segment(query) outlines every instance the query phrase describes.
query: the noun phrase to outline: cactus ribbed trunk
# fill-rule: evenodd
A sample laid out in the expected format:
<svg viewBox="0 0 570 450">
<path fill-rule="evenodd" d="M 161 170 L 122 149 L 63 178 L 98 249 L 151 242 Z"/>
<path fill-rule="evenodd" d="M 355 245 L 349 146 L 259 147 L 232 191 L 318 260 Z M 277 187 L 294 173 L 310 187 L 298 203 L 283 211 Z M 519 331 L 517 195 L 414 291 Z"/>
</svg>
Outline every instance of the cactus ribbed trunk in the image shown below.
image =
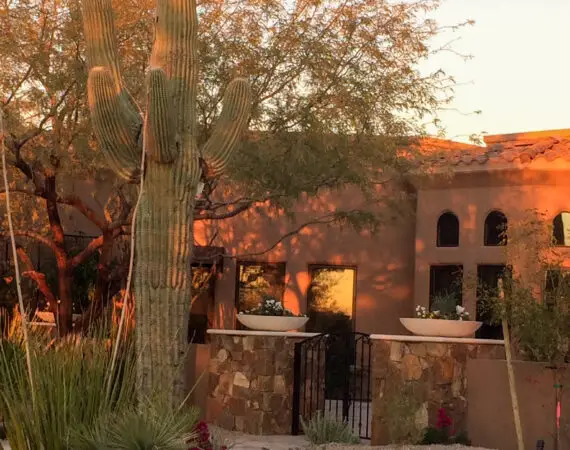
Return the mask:
<svg viewBox="0 0 570 450">
<path fill-rule="evenodd" d="M 216 176 L 221 173 L 246 126 L 251 102 L 248 83 L 242 79 L 233 80 L 226 90 L 223 109 L 211 137 L 200 150 L 196 143 L 197 44 L 197 18 L 195 0 L 158 0 L 155 24 L 155 40 L 146 80 L 147 99 L 144 117 L 123 84 L 118 63 L 111 0 L 83 0 L 83 16 L 88 58 L 90 66 L 88 85 L 89 103 L 95 133 L 111 167 L 126 180 L 135 182 L 140 178 L 141 150 L 147 155 L 143 191 L 137 217 L 134 284 L 136 307 L 136 335 L 139 352 L 138 381 L 141 396 L 149 397 L 161 393 L 176 403 L 185 397 L 182 368 L 186 346 L 187 322 L 191 298 L 191 284 L 192 214 L 197 186 L 201 179 Z"/>
<path fill-rule="evenodd" d="M 138 363 L 138 383 L 143 392 L 164 392 L 164 383 L 168 380 L 172 380 L 173 386 L 172 393 L 174 401 L 184 397 L 184 386 L 181 378 L 183 359 L 187 343 L 186 334 L 191 282 L 188 269 L 190 250 L 192 242 L 191 213 L 193 204 L 187 192 L 171 182 L 172 178 L 167 166 L 159 166 L 151 163 L 147 171 L 146 183 L 159 187 L 144 193 L 140 203 L 137 221 L 136 250 L 134 289 L 136 301 L 136 337 L 142 351 Z"/>
</svg>

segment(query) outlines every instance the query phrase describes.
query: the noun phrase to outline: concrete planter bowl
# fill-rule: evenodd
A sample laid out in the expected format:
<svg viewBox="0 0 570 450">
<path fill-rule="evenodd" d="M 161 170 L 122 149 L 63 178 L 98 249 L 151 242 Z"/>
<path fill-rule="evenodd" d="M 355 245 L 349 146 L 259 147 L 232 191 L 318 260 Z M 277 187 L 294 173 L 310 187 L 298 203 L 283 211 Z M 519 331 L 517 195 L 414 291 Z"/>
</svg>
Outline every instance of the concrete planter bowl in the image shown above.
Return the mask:
<svg viewBox="0 0 570 450">
<path fill-rule="evenodd" d="M 408 318 L 400 318 L 401 323 L 407 330 L 416 335 L 423 336 L 462 338 L 473 337 L 476 331 L 482 326 L 482 322 L 438 319 Z"/>
<path fill-rule="evenodd" d="M 278 331 L 282 332 L 287 331 L 293 331 L 298 329 L 305 325 L 309 317 L 283 316 L 251 315 L 249 314 L 238 314 L 237 317 L 238 321 L 243 325 L 252 330 L 265 331 Z"/>
</svg>

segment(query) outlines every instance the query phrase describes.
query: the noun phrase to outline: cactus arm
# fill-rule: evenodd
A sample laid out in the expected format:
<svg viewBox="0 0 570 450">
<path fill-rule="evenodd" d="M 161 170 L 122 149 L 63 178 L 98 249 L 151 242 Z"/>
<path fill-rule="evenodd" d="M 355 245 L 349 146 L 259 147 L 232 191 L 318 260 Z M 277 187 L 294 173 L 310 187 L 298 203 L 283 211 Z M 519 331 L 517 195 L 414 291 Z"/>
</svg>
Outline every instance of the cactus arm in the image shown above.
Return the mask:
<svg viewBox="0 0 570 450">
<path fill-rule="evenodd" d="M 102 151 L 110 162 L 113 169 L 122 177 L 132 181 L 138 177 L 141 146 L 139 140 L 142 124 L 140 110 L 129 93 L 123 85 L 118 60 L 111 0 L 83 0 L 82 7 L 84 30 L 87 46 L 87 55 L 90 68 L 88 87 L 89 104 L 95 133 L 101 144 Z"/>
<path fill-rule="evenodd" d="M 150 160 L 160 163 L 170 163 L 176 158 L 177 154 L 173 118 L 171 103 L 171 99 L 169 95 L 166 76 L 163 70 L 152 68 L 149 72 L 147 78 L 147 110 L 144 127 L 146 150 Z"/>
<path fill-rule="evenodd" d="M 110 70 L 102 67 L 96 67 L 90 71 L 88 81 L 88 90 L 89 104 L 94 132 L 109 163 L 118 175 L 128 180 L 137 180 L 140 170 L 136 163 L 137 159 L 137 133 L 125 126 L 129 121 L 125 111 L 128 100 L 116 91 L 114 81 Z"/>
<path fill-rule="evenodd" d="M 196 136 L 196 119 L 195 112 L 198 58 L 197 43 L 197 17 L 195 0 L 158 0 L 155 27 L 155 39 L 150 60 L 151 67 L 159 67 L 163 69 L 168 80 L 176 122 L 176 133 L 180 136 L 182 148 L 187 152 L 192 151 L 190 140 Z"/>
<path fill-rule="evenodd" d="M 216 123 L 213 133 L 205 144 L 201 152 L 207 167 L 207 176 L 215 176 L 221 174 L 225 168 L 232 152 L 246 128 L 251 107 L 251 92 L 247 80 L 240 78 L 235 78 L 228 86 L 224 95 L 223 106 L 221 114 Z"/>
</svg>

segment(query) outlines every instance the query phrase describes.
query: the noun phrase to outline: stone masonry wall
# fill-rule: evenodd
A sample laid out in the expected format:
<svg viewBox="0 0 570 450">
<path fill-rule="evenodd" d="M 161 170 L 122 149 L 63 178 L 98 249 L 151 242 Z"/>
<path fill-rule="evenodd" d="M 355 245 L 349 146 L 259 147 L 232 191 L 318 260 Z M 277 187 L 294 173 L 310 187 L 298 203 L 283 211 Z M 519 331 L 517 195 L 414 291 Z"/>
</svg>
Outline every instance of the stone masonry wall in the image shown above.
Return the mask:
<svg viewBox="0 0 570 450">
<path fill-rule="evenodd" d="M 444 407 L 453 421 L 453 428 L 459 432 L 467 429 L 467 358 L 504 359 L 504 349 L 502 345 L 486 344 L 432 343 L 375 340 L 373 344 L 372 373 L 372 408 L 373 412 L 372 425 L 372 444 L 376 445 L 397 442 L 416 441 L 427 426 L 435 426 L 437 422 L 437 411 Z"/>
<path fill-rule="evenodd" d="M 260 336 L 220 335 L 212 334 L 211 339 L 211 356 L 209 368 L 209 382 L 206 419 L 210 422 L 226 429 L 257 435 L 286 434 L 291 433 L 294 350 L 294 344 L 303 339 L 283 336 Z"/>
</svg>

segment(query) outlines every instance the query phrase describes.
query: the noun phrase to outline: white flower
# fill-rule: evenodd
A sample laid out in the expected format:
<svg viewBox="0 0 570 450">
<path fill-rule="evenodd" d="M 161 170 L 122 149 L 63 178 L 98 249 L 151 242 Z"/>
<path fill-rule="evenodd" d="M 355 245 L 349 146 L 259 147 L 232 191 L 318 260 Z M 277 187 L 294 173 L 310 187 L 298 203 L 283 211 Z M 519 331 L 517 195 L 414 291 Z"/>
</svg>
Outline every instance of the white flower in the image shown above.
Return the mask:
<svg viewBox="0 0 570 450">
<path fill-rule="evenodd" d="M 459 305 L 457 305 L 456 308 L 456 313 L 459 315 L 463 314 L 465 312 L 465 308 Z"/>
</svg>

